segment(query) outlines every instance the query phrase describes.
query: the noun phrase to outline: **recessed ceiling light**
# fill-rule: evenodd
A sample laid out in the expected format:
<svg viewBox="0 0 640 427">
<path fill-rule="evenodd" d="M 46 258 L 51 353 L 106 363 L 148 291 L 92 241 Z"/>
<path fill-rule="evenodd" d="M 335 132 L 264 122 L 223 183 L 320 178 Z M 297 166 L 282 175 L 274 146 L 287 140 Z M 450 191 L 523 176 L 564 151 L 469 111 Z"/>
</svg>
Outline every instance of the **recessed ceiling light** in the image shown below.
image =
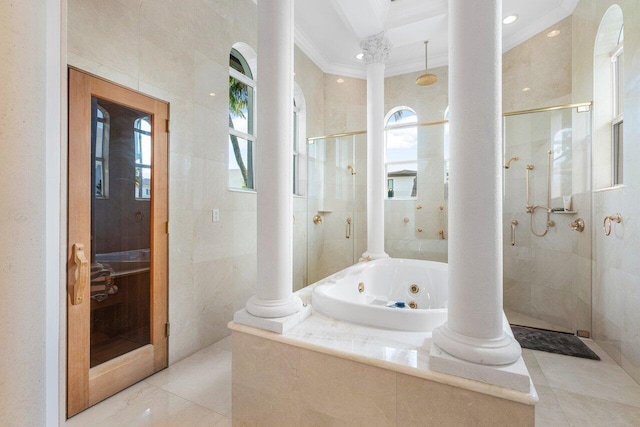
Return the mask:
<svg viewBox="0 0 640 427">
<path fill-rule="evenodd" d="M 554 37 L 560 34 L 560 30 L 553 30 L 548 33 L 547 32 L 547 37 L 552 38 L 550 37 Z"/>
<path fill-rule="evenodd" d="M 209 95 L 213 97 L 217 95 L 216 94 L 215 92 L 210 92 Z"/>
<path fill-rule="evenodd" d="M 510 24 L 514 22 L 518 19 L 518 15 L 516 14 L 512 15 L 510 15 L 505 17 L 503 20 L 503 24 Z"/>
<path fill-rule="evenodd" d="M 531 90 L 531 88 L 527 87 L 526 87 L 522 89 L 522 92 L 527 92 Z"/>
<path fill-rule="evenodd" d="M 344 79 L 340 78 L 339 77 L 336 81 L 338 82 L 336 83 L 343 83 L 344 81 Z"/>
<path fill-rule="evenodd" d="M 364 54 L 365 53 L 361 52 L 355 55 L 355 59 L 362 60 L 364 56 Z"/>
</svg>

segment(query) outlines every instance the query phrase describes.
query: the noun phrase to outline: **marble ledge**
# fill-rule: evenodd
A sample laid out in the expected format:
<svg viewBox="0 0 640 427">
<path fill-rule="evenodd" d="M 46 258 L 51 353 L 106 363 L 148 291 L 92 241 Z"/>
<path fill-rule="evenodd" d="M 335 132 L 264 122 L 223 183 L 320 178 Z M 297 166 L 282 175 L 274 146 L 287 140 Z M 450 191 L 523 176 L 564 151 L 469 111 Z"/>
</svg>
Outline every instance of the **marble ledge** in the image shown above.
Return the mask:
<svg viewBox="0 0 640 427">
<path fill-rule="evenodd" d="M 431 333 L 387 330 L 339 321 L 325 316 L 312 309 L 312 315 L 285 333 L 279 334 L 232 322 L 227 325 L 232 330 L 297 347 L 420 378 L 528 405 L 535 405 L 539 399 L 532 382 L 528 393 L 430 370 L 429 361 L 431 343 Z"/>
</svg>

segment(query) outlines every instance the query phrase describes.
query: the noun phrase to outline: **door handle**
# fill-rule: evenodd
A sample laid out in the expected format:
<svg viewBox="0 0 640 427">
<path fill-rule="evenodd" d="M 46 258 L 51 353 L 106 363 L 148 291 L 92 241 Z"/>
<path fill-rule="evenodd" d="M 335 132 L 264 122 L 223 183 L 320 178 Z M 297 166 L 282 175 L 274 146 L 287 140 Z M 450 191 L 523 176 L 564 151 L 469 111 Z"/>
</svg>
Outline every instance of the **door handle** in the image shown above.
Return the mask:
<svg viewBox="0 0 640 427">
<path fill-rule="evenodd" d="M 348 240 L 351 236 L 351 219 L 349 216 L 346 220 L 346 234 L 345 236 Z"/>
<path fill-rule="evenodd" d="M 75 282 L 72 289 L 72 296 L 71 301 L 74 306 L 82 303 L 84 290 L 88 284 L 89 278 L 89 263 L 84 252 L 84 245 L 81 243 L 77 243 L 73 245 L 73 255 L 76 268 L 75 271 Z"/>
</svg>

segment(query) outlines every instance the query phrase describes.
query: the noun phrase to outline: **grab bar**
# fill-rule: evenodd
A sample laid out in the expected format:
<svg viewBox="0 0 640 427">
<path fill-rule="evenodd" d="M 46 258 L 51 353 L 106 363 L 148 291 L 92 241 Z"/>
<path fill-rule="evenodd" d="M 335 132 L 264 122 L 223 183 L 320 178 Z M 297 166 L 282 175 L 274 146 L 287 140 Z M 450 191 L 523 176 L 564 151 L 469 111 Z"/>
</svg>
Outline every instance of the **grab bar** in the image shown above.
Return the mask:
<svg viewBox="0 0 640 427">
<path fill-rule="evenodd" d="M 346 220 L 346 236 L 345 236 L 348 240 L 351 236 L 351 217 L 348 217 Z"/>
<path fill-rule="evenodd" d="M 516 227 L 519 223 L 517 219 L 516 221 L 515 219 L 511 221 L 511 246 L 515 246 L 515 239 L 516 231 Z"/>
</svg>

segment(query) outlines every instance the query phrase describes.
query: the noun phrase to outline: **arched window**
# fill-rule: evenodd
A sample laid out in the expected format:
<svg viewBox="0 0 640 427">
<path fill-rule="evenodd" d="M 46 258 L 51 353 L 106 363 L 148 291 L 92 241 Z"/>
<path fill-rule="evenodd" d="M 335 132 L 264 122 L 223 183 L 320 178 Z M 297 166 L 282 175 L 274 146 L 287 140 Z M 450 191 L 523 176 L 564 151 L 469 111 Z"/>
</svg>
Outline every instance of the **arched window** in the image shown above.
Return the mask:
<svg viewBox="0 0 640 427">
<path fill-rule="evenodd" d="M 108 198 L 109 192 L 109 147 L 110 125 L 110 117 L 108 112 L 101 106 L 96 104 L 96 108 L 95 153 L 95 183 L 94 181 L 95 195 L 98 198 Z"/>
<path fill-rule="evenodd" d="M 230 52 L 229 103 L 228 121 L 229 125 L 229 188 L 255 189 L 254 180 L 254 170 L 253 159 L 255 139 L 255 94 L 256 84 L 254 78 L 254 73 L 245 58 L 238 49 L 234 48 Z"/>
<path fill-rule="evenodd" d="M 152 197 L 150 193 L 151 187 L 151 158 L 152 154 L 151 139 L 151 122 L 149 116 L 134 120 L 134 127 L 135 167 L 135 198 L 139 200 L 148 200 Z"/>
<path fill-rule="evenodd" d="M 594 87 L 593 120 L 593 178 L 594 188 L 605 188 L 623 183 L 623 129 L 624 91 L 623 60 L 624 28 L 623 11 L 619 5 L 613 4 L 607 9 L 600 23 L 594 47 L 593 68 Z"/>
<path fill-rule="evenodd" d="M 417 117 L 415 111 L 408 107 L 402 106 L 393 109 L 386 115 L 385 124 L 386 162 L 387 194 L 388 198 L 411 198 L 417 196 L 417 161 L 418 157 L 417 144 Z"/>
</svg>

